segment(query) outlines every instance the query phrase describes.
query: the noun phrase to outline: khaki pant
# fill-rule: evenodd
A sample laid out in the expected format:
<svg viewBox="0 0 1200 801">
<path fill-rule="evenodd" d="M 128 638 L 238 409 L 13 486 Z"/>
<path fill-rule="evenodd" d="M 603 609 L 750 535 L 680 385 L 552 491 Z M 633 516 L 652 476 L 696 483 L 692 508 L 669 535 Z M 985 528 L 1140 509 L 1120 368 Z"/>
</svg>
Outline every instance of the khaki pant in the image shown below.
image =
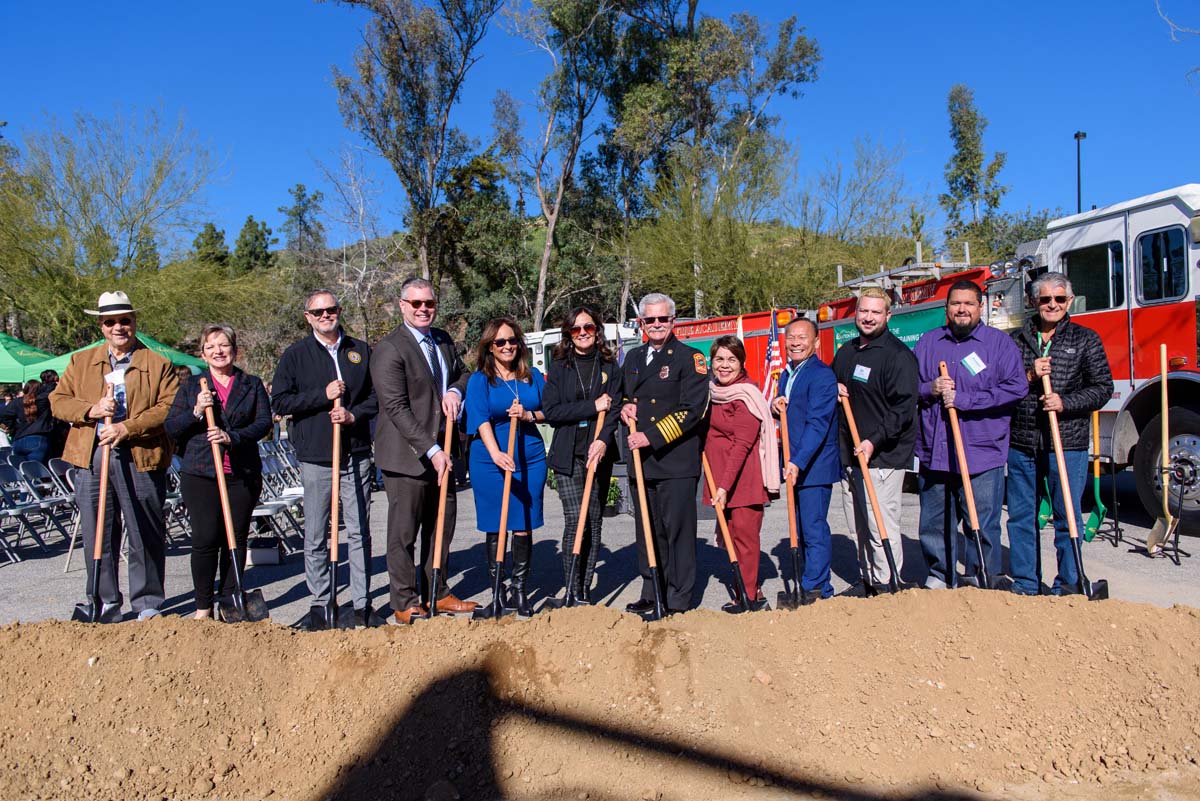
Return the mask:
<svg viewBox="0 0 1200 801">
<path fill-rule="evenodd" d="M 876 586 L 889 584 L 890 573 L 874 514 L 871 509 L 860 467 L 844 468 L 841 483 L 844 510 L 848 526 L 857 536 L 860 568 L 864 581 Z M 870 468 L 870 473 L 894 557 L 898 574 L 903 572 L 903 543 L 900 535 L 901 499 L 905 471 L 901 469 Z"/>
</svg>

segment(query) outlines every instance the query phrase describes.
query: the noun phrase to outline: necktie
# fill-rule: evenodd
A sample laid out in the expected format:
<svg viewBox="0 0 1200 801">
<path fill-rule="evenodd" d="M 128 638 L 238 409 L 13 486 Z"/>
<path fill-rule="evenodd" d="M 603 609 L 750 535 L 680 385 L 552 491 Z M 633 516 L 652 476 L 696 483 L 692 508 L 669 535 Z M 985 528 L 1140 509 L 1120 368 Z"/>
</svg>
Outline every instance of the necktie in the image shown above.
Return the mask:
<svg viewBox="0 0 1200 801">
<path fill-rule="evenodd" d="M 647 348 L 646 361 L 646 365 L 649 366 L 653 360 L 656 352 L 653 348 L 648 346 Z"/>
<path fill-rule="evenodd" d="M 427 334 L 422 341 L 426 351 L 426 356 L 428 360 L 436 390 L 439 397 L 443 394 L 443 377 L 440 363 L 432 337 Z"/>
</svg>

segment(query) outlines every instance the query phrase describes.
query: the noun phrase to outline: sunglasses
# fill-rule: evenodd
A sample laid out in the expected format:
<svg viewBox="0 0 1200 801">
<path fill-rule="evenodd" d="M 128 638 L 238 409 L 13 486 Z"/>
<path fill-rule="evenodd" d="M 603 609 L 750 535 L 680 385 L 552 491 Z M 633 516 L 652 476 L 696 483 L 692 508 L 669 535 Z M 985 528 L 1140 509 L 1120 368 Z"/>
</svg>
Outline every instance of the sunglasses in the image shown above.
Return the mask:
<svg viewBox="0 0 1200 801">
<path fill-rule="evenodd" d="M 1055 296 L 1042 296 L 1038 299 L 1040 305 L 1047 305 L 1052 302 L 1062 305 L 1066 303 L 1068 299 L 1068 297 L 1064 295 L 1057 295 Z"/>
<path fill-rule="evenodd" d="M 437 305 L 437 301 L 432 299 L 413 299 L 415 300 L 401 299 L 406 303 L 407 303 L 415 309 L 427 308 L 431 310 L 436 309 Z"/>
<path fill-rule="evenodd" d="M 570 332 L 572 335 L 587 334 L 594 334 L 596 330 L 596 326 L 591 323 L 580 325 L 575 325 L 570 328 Z"/>
<path fill-rule="evenodd" d="M 130 327 L 133 323 L 133 319 L 129 317 L 122 317 L 117 319 L 106 319 L 101 321 L 101 326 L 104 328 L 111 328 L 116 325 L 120 325 L 123 327 Z"/>
<path fill-rule="evenodd" d="M 516 337 L 510 338 L 498 338 L 493 340 L 492 346 L 498 348 L 503 348 L 510 345 L 516 347 L 520 347 L 522 344 L 522 340 Z"/>
<path fill-rule="evenodd" d="M 658 323 L 665 324 L 670 323 L 674 320 L 674 316 L 653 316 L 649 317 L 645 317 L 641 318 L 644 324 L 653 324 Z"/>
<path fill-rule="evenodd" d="M 340 312 L 340 307 L 335 305 L 330 307 L 322 308 L 306 309 L 306 314 L 307 314 L 315 318 L 319 318 L 327 315 L 335 318 Z"/>
</svg>

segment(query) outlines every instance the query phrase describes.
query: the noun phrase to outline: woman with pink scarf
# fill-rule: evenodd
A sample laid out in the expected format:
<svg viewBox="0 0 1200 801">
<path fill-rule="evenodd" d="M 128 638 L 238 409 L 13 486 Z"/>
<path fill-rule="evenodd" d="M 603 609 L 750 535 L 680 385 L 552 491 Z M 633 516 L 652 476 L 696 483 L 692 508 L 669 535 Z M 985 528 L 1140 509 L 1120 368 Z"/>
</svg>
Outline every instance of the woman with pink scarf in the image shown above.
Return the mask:
<svg viewBox="0 0 1200 801">
<path fill-rule="evenodd" d="M 715 340 L 710 350 L 710 360 L 715 382 L 711 387 L 710 418 L 705 450 L 717 489 L 715 501 L 724 506 L 734 547 L 749 601 L 755 609 L 769 608 L 758 583 L 761 527 L 764 509 L 770 495 L 779 495 L 780 473 L 776 441 L 776 425 L 763 395 L 747 374 L 745 368 L 746 354 L 744 345 L 737 337 L 728 335 Z M 712 506 L 714 501 L 704 483 L 704 502 Z M 727 611 L 737 611 L 738 605 L 732 602 L 722 607 Z"/>
</svg>

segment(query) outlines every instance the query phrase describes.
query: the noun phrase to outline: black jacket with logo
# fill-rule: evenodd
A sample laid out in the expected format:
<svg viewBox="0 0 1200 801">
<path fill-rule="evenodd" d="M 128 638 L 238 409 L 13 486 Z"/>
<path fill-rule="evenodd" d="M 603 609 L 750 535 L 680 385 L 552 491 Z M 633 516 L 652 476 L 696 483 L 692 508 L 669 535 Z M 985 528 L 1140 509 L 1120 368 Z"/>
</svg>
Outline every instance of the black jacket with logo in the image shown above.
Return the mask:
<svg viewBox="0 0 1200 801">
<path fill-rule="evenodd" d="M 831 365 L 839 383 L 845 385 L 849 392 L 850 403 L 861 440 L 870 440 L 874 448 L 869 467 L 888 469 L 911 469 L 916 435 L 919 371 L 914 353 L 888 330 L 861 347 L 861 337 L 857 337 L 843 344 L 838 350 Z M 839 417 L 839 447 L 843 466 L 857 465 L 844 412 Z"/>
</svg>

